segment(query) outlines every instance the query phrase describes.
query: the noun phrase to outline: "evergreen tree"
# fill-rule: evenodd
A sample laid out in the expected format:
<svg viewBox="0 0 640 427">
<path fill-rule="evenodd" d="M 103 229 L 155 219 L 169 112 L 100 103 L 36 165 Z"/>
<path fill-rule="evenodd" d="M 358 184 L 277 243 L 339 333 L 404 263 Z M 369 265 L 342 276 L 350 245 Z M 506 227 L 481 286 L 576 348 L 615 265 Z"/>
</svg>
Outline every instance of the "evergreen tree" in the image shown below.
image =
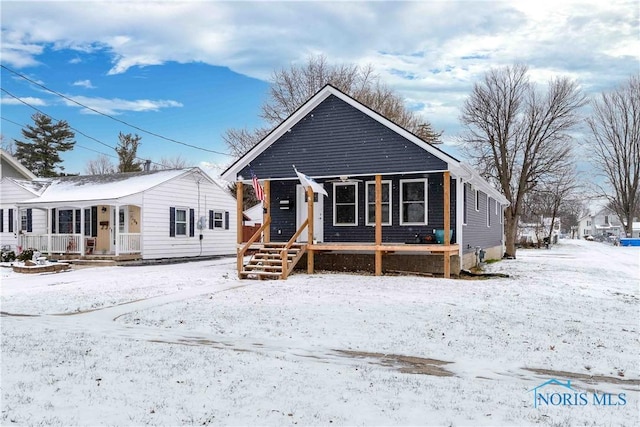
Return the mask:
<svg viewBox="0 0 640 427">
<path fill-rule="evenodd" d="M 120 131 L 119 136 L 119 143 L 115 150 L 119 158 L 118 172 L 137 172 L 142 170 L 142 162 L 137 161 L 137 150 L 140 144 L 141 137 L 136 134 L 135 135 L 129 134 L 124 134 Z"/>
<path fill-rule="evenodd" d="M 27 125 L 21 132 L 26 141 L 15 140 L 16 147 L 15 156 L 23 165 L 37 176 L 42 177 L 49 177 L 60 176 L 65 168 L 61 166 L 62 160 L 59 153 L 73 149 L 75 142 L 74 138 L 75 134 L 70 129 L 69 124 L 65 121 L 60 121 L 54 124 L 50 117 L 40 113 L 35 113 L 32 117 L 35 125 Z M 58 167 L 60 171 L 55 171 Z"/>
</svg>

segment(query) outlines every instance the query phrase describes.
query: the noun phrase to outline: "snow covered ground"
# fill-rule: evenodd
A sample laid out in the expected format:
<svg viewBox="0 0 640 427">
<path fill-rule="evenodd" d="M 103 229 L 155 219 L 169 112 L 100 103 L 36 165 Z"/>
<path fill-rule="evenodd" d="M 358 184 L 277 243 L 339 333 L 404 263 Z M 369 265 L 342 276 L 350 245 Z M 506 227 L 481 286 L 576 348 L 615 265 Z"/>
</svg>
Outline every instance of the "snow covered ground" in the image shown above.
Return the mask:
<svg viewBox="0 0 640 427">
<path fill-rule="evenodd" d="M 393 276 L 378 277 L 340 274 L 294 274 L 286 281 L 238 281 L 235 276 L 235 259 L 155 266 L 85 268 L 58 274 L 20 275 L 1 268 L 1 425 L 535 425 L 640 425 L 640 378 L 638 358 L 640 350 L 640 248 L 610 246 L 595 242 L 563 240 L 549 250 L 519 250 L 517 259 L 489 265 L 488 271 L 507 273 L 511 277 L 486 280 L 455 280 Z M 588 404 L 534 404 L 534 389 L 549 380 L 571 381 L 572 393 L 588 395 Z M 595 404 L 590 395 L 612 393 L 611 405 Z M 567 391 L 549 384 L 548 393 Z"/>
</svg>

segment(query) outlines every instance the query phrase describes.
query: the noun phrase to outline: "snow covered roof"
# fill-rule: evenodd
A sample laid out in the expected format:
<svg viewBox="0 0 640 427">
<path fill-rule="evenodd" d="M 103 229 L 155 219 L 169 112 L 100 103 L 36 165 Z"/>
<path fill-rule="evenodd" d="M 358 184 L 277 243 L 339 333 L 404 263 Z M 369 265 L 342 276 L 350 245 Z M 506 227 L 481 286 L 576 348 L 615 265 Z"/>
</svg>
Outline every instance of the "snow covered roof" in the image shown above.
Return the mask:
<svg viewBox="0 0 640 427">
<path fill-rule="evenodd" d="M 140 193 L 193 170 L 200 170 L 197 168 L 191 169 L 163 170 L 158 171 L 79 176 L 74 176 L 51 178 L 47 180 L 49 184 L 39 197 L 23 201 L 19 205 L 33 205 L 69 202 L 75 202 L 109 200 L 115 200 Z"/>
<path fill-rule="evenodd" d="M 16 185 L 37 196 L 41 194 L 46 188 L 50 184 L 50 180 L 44 179 L 37 179 L 37 178 L 33 180 L 12 178 L 10 177 L 6 177 L 2 180 L 10 182 Z"/>
</svg>

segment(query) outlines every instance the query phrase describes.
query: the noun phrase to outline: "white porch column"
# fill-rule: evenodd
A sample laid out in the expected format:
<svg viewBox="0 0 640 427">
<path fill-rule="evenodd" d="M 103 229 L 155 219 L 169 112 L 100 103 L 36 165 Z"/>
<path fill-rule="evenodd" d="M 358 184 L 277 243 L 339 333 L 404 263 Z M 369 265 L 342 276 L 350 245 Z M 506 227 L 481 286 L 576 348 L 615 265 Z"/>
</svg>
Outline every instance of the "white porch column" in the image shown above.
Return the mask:
<svg viewBox="0 0 640 427">
<path fill-rule="evenodd" d="M 80 255 L 82 258 L 85 254 L 85 238 L 84 234 L 85 226 L 85 208 L 81 208 L 80 211 L 80 243 L 79 245 Z"/>
<path fill-rule="evenodd" d="M 48 229 L 47 238 L 47 252 L 50 257 L 52 253 L 52 223 L 53 219 L 52 208 L 47 208 L 47 231 Z"/>
<path fill-rule="evenodd" d="M 119 218 L 119 214 L 120 206 L 116 204 L 114 208 L 115 212 L 114 224 L 115 230 L 114 228 L 115 244 L 115 256 L 119 256 L 120 251 L 119 242 L 120 244 Z"/>
</svg>

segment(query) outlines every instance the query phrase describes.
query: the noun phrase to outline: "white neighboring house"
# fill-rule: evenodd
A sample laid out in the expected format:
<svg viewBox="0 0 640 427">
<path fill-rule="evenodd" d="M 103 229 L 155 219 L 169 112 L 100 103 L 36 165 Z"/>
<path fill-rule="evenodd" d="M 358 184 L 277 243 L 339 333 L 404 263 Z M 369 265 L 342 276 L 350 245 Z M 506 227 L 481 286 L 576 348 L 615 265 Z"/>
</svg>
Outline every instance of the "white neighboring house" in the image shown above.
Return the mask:
<svg viewBox="0 0 640 427">
<path fill-rule="evenodd" d="M 548 217 L 542 217 L 540 221 L 536 223 L 519 223 L 518 228 L 518 243 L 524 243 L 535 244 L 542 243 L 544 238 L 548 236 L 552 218 Z M 555 218 L 553 230 L 551 232 L 551 243 L 557 243 L 561 230 L 561 218 Z"/>
<path fill-rule="evenodd" d="M 24 212 L 22 216 L 18 216 L 18 211 L 16 207 L 16 202 L 37 196 L 42 189 L 43 184 L 33 180 L 37 177 L 9 153 L 4 150 L 0 149 L 0 245 L 3 249 L 16 251 L 18 244 L 18 234 L 20 229 L 32 225 L 34 221 L 44 221 L 44 218 L 40 218 L 31 216 L 31 212 Z"/>
<path fill-rule="evenodd" d="M 624 232 L 624 226 L 616 214 L 610 209 L 606 207 L 601 207 L 582 216 L 579 221 L 578 228 L 579 238 L 586 238 L 590 236 L 592 238 L 601 237 L 605 237 L 612 235 L 619 238 Z"/>
<path fill-rule="evenodd" d="M 15 202 L 19 217 L 44 218 L 42 220 L 20 223 L 17 244 L 20 248 L 33 248 L 50 255 L 59 254 L 70 257 L 103 257 L 121 259 L 151 259 L 235 254 L 236 240 L 236 203 L 234 198 L 198 167 L 186 169 L 99 175 L 61 177 L 35 180 L 43 186 L 30 196 Z M 7 178 L 8 183 L 3 183 L 3 196 L 6 187 L 24 184 Z"/>
<path fill-rule="evenodd" d="M 244 221 L 244 225 L 250 226 L 254 226 L 257 224 L 263 224 L 263 206 L 262 201 L 254 206 L 244 211 L 244 215 L 245 217 Z"/>
</svg>

